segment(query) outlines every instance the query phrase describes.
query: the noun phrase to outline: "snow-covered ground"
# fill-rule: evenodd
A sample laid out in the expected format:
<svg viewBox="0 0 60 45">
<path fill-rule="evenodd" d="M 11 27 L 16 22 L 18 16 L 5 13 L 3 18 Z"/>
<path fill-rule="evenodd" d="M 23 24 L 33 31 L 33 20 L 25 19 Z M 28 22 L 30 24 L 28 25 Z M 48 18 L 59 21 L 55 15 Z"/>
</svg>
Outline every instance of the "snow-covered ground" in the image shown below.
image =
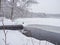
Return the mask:
<svg viewBox="0 0 60 45">
<path fill-rule="evenodd" d="M 20 18 L 13 21 L 18 24 L 22 24 L 24 21 L 24 26 L 28 25 L 29 24 L 34 24 L 47 25 L 56 26 L 60 27 L 60 19 L 52 18 Z"/>
<path fill-rule="evenodd" d="M 8 31 L 7 36 L 7 44 L 12 45 L 33 45 L 34 42 L 34 45 L 39 45 L 39 43 L 42 45 L 54 45 L 52 43 L 44 41 L 39 42 L 39 40 L 35 39 L 29 38 L 20 33 L 21 32 L 15 31 Z M 4 45 L 4 40 L 3 42 L 4 35 L 3 31 L 0 30 L 0 45 Z M 33 44 L 32 42 L 33 40 Z"/>
<path fill-rule="evenodd" d="M 19 32 L 19 31 L 11 31 L 11 30 L 8 30 L 8 33 L 7 33 L 7 44 L 9 44 L 9 45 L 33 45 L 34 44 L 34 45 L 39 45 L 39 43 L 40 43 L 40 45 L 55 45 L 47 41 L 43 41 L 41 40 L 40 42 L 39 40 L 29 37 L 24 36 L 22 33 Z M 31 20 L 29 19 L 29 20 L 28 19 L 25 20 L 25 19 L 22 20 L 22 19 L 18 19 L 13 22 L 11 20 L 4 18 L 4 23 L 6 25 L 22 24 L 21 21 L 23 22 L 24 21 L 25 24 L 24 25 L 31 24 L 32 23 L 34 24 L 34 22 L 39 24 L 39 20 L 42 21 L 40 24 L 49 24 L 49 25 L 53 25 L 53 26 L 60 26 L 60 25 L 58 25 L 56 24 L 57 23 L 59 24 L 60 19 L 47 19 L 43 21 L 44 18 L 43 19 L 39 19 L 39 20 L 37 19 L 35 20 L 33 19 Z M 0 45 L 4 45 L 4 42 L 3 39 L 4 39 L 4 33 L 3 30 L 0 30 Z M 2 25 L 2 21 L 1 20 L 2 18 L 0 18 L 0 25 Z M 53 22 L 53 24 L 50 24 L 50 22 L 52 23 Z M 56 22 L 53 22 L 53 21 L 56 21 Z M 37 22 L 36 20 L 38 20 Z M 51 20 L 53 20 L 52 22 Z M 43 23 L 45 21 L 45 23 Z M 33 43 L 32 43 L 33 40 Z M 46 21 L 48 21 L 46 22 Z M 50 20 L 50 21 L 49 20 Z M 54 24 L 55 24 L 55 25 Z M 7 30 L 6 30 L 7 31 Z"/>
<path fill-rule="evenodd" d="M 0 25 L 2 25 L 2 19 L 4 23 L 4 25 L 14 25 L 16 24 L 9 19 L 4 18 L 6 17 L 0 17 Z"/>
</svg>

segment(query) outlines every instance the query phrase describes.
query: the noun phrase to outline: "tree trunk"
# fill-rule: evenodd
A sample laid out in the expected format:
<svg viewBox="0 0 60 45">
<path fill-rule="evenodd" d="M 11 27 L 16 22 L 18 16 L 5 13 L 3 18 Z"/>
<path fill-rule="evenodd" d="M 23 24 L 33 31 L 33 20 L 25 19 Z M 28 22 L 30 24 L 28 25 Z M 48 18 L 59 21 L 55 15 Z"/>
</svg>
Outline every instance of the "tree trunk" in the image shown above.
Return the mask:
<svg viewBox="0 0 60 45">
<path fill-rule="evenodd" d="M 11 13 L 11 21 L 13 19 L 13 15 L 14 5 L 14 0 L 13 0 L 12 4 Z"/>
<path fill-rule="evenodd" d="M 0 26 L 0 31 L 1 29 L 12 30 L 22 30 L 23 29 L 23 25 L 3 25 L 5 26 Z"/>
</svg>

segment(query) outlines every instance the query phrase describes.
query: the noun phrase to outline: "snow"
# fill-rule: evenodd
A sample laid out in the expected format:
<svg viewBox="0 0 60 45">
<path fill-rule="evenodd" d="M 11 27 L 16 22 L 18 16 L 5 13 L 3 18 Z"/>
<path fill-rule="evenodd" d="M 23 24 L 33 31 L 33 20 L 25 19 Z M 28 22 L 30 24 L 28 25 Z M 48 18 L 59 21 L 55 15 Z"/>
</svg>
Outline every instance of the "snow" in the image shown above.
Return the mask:
<svg viewBox="0 0 60 45">
<path fill-rule="evenodd" d="M 56 26 L 60 27 L 60 19 L 52 18 L 18 18 L 20 19 L 16 19 L 14 22 L 18 24 L 22 24 L 23 21 L 25 23 L 23 25 L 25 26 L 29 24 L 34 24 L 47 25 Z"/>
<path fill-rule="evenodd" d="M 7 44 L 12 45 L 34 45 L 32 44 L 36 45 L 39 45 L 40 42 L 40 45 L 55 45 L 47 41 L 41 40 L 43 41 L 40 41 L 36 39 L 29 37 L 27 37 L 18 31 L 14 31 L 8 30 L 7 37 Z M 11 25 L 18 24 L 16 22 L 12 22 L 11 20 L 4 18 L 4 25 Z M 4 37 L 4 33 L 3 30 L 0 30 L 0 45 L 4 45 L 4 40 L 3 42 Z M 0 25 L 2 25 L 1 18 L 0 19 Z M 20 21 L 19 23 L 21 24 Z M 17 21 L 16 19 L 15 21 Z M 19 18 L 19 20 L 20 20 L 20 19 Z M 31 21 L 31 20 L 30 19 L 30 21 Z M 7 31 L 7 30 L 6 29 L 6 31 Z M 32 42 L 33 42 L 34 43 L 32 43 Z"/>
<path fill-rule="evenodd" d="M 4 18 L 6 17 L 0 17 L 0 25 L 2 25 L 2 19 L 4 23 L 4 25 L 14 25 L 16 24 L 9 19 Z"/>
<path fill-rule="evenodd" d="M 12 0 L 7 0 L 10 2 Z"/>
</svg>

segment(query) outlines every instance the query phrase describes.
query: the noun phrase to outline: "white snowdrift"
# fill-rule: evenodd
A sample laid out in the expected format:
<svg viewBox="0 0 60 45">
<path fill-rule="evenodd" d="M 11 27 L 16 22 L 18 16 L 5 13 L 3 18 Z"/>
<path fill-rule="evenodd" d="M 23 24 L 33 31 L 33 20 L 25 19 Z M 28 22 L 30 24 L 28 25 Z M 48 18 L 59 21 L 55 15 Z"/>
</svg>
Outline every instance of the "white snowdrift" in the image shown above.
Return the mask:
<svg viewBox="0 0 60 45">
<path fill-rule="evenodd" d="M 2 23 L 2 19 L 5 26 L 6 25 L 14 25 L 16 24 L 9 19 L 4 18 L 6 17 L 0 17 L 0 25 L 3 25 Z"/>
<path fill-rule="evenodd" d="M 52 18 L 20 18 L 13 21 L 18 24 L 22 24 L 24 22 L 23 26 L 24 25 L 25 26 L 29 24 L 34 24 L 47 25 L 56 26 L 60 27 L 60 19 Z"/>
</svg>

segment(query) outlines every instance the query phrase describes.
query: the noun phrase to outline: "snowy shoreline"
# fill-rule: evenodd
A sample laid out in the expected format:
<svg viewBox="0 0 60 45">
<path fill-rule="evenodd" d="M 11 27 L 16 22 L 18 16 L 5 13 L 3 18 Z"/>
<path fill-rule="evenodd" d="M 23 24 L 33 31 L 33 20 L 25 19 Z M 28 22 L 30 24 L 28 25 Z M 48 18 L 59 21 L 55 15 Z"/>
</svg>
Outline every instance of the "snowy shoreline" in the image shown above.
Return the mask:
<svg viewBox="0 0 60 45">
<path fill-rule="evenodd" d="M 28 18 L 24 18 L 24 19 L 16 19 L 15 21 L 12 22 L 11 20 L 4 18 L 4 23 L 5 25 L 15 25 L 15 24 L 22 24 L 23 21 L 24 21 L 24 24 L 25 26 L 29 24 L 35 24 L 36 22 L 37 24 L 47 24 L 47 25 L 53 25 L 53 26 L 57 26 L 60 27 L 59 21 L 60 22 L 60 19 L 51 19 L 51 18 L 47 19 L 47 18 L 44 18 L 43 19 L 41 18 L 39 19 L 39 18 L 34 18 L 34 19 L 31 18 L 31 19 L 29 18 L 29 19 Z M 10 29 L 7 34 L 7 42 L 9 45 L 23 45 L 24 44 L 25 45 L 26 43 L 28 43 L 28 45 L 32 45 L 31 38 L 27 37 L 22 34 L 19 31 L 10 31 Z M 4 41 L 2 40 L 4 38 L 4 33 L 3 33 L 3 30 L 0 30 L 0 45 L 4 45 Z M 45 44 L 47 45 L 55 45 L 47 41 L 47 44 L 46 44 L 46 41 L 43 41 L 41 40 L 41 45 L 45 45 Z M 36 39 L 33 39 L 34 42 L 34 45 L 39 45 L 39 40 Z M 2 25 L 2 22 L 0 21 L 0 25 Z M 56 21 L 54 22 L 54 21 Z M 0 19 L 1 20 L 1 19 Z M 28 19 L 28 20 L 27 19 Z M 33 20 L 34 20 L 34 21 Z M 52 20 L 52 21 L 51 20 Z M 46 22 L 47 21 L 47 22 Z M 38 22 L 38 23 L 37 22 Z M 52 22 L 53 22 L 53 23 Z M 58 23 L 58 24 L 57 23 Z M 59 25 L 58 24 L 59 24 Z"/>
</svg>

